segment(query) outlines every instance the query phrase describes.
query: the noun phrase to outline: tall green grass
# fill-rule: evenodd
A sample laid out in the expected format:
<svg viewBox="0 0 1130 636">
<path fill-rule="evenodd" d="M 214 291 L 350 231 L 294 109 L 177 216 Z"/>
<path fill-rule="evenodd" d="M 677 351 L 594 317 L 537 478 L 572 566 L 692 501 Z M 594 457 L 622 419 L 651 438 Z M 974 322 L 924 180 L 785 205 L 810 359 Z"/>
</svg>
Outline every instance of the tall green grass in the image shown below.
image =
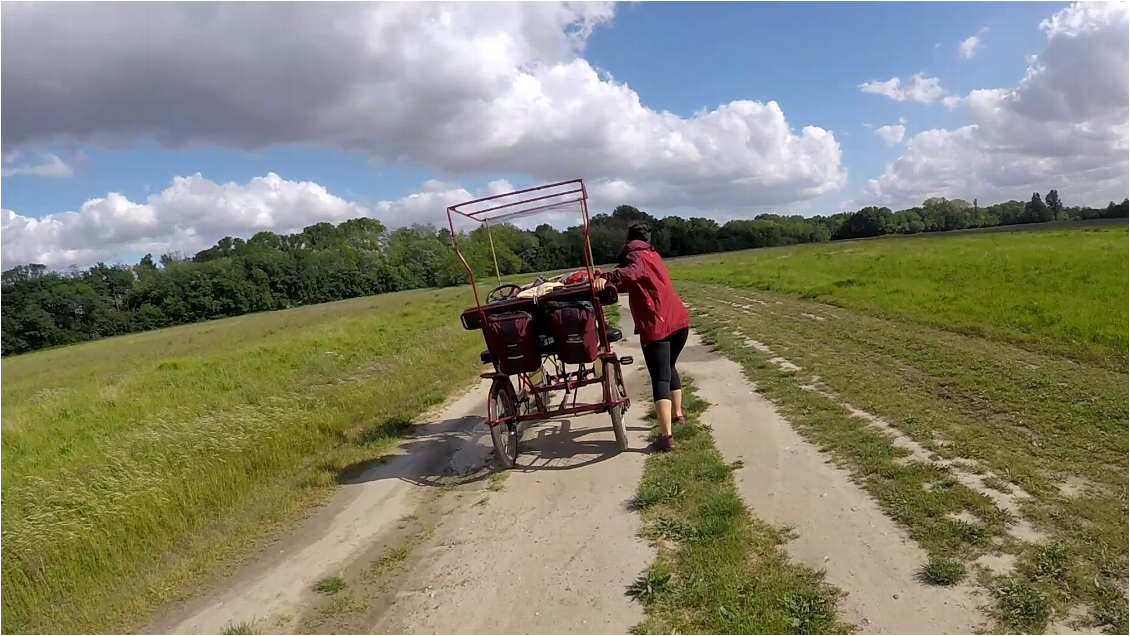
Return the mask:
<svg viewBox="0 0 1130 636">
<path fill-rule="evenodd" d="M 469 303 L 466 289 L 394 294 L 173 328 L 2 360 L 2 450 L 3 632 L 71 633 L 128 630 L 150 606 L 168 598 L 177 586 L 261 531 L 264 520 L 292 515 L 311 494 L 333 484 L 336 471 L 352 462 L 372 459 L 413 415 L 443 400 L 453 386 L 474 377 L 480 366 L 481 334 L 462 330 L 458 313 Z"/>
<path fill-rule="evenodd" d="M 676 279 L 794 294 L 883 317 L 909 321 L 1070 356 L 1122 370 L 1128 363 L 1128 230 L 1124 227 L 1040 232 L 1025 232 L 850 242 L 767 249 L 673 260 L 669 268 Z"/>
</svg>

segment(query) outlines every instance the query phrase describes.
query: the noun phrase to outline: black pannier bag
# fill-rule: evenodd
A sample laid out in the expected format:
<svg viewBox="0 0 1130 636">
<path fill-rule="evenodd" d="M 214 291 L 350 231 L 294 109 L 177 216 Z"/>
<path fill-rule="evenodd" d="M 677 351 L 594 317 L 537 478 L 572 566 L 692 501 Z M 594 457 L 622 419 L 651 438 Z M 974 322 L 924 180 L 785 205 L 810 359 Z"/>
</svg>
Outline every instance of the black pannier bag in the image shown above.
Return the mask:
<svg viewBox="0 0 1130 636">
<path fill-rule="evenodd" d="M 519 310 L 488 315 L 483 330 L 488 349 L 500 372 L 507 375 L 514 375 L 522 373 L 530 373 L 541 367 L 541 358 L 539 350 L 540 340 L 535 330 L 534 319 L 531 313 Z"/>
<path fill-rule="evenodd" d="M 566 364 L 585 364 L 595 361 L 599 352 L 598 325 L 597 318 L 592 303 L 588 301 L 550 301 L 545 304 L 545 314 L 559 359 Z"/>
</svg>

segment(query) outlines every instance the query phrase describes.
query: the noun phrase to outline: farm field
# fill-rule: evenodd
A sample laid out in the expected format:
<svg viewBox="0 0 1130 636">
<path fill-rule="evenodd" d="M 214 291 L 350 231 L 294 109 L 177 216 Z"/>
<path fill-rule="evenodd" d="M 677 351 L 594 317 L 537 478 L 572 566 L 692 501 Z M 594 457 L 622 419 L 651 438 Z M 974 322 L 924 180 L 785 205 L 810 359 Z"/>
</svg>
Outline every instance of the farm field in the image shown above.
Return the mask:
<svg viewBox="0 0 1130 636">
<path fill-rule="evenodd" d="M 1000 234 L 900 241 L 873 241 L 757 251 L 676 261 L 670 266 L 700 334 L 743 367 L 746 374 L 804 436 L 835 458 L 930 555 L 922 579 L 941 586 L 972 579 L 988 591 L 997 630 L 1034 633 L 1071 627 L 1126 633 L 1127 529 L 1127 231 L 1123 229 Z"/>
<path fill-rule="evenodd" d="M 15 357 L 3 360 L 3 627 L 5 632 L 118 632 L 133 627 L 146 609 L 168 598 L 180 584 L 243 547 L 274 522 L 285 520 L 330 492 L 343 466 L 376 457 L 406 423 L 478 373 L 481 335 L 463 330 L 455 318 L 468 301 L 465 288 L 392 294 L 174 328 Z"/>
<path fill-rule="evenodd" d="M 790 294 L 875 315 L 1014 344 L 1123 371 L 1127 368 L 1128 232 L 1126 227 L 1028 232 L 1006 232 L 974 235 L 917 237 L 912 240 L 894 238 L 778 248 L 684 258 L 671 262 L 672 275 L 682 280 Z"/>
<path fill-rule="evenodd" d="M 606 609 L 605 631 L 633 624 L 642 632 L 778 629 L 848 631 L 862 617 L 874 626 L 933 625 L 954 608 L 920 617 L 887 595 L 864 616 L 846 615 L 868 591 L 851 579 L 826 582 L 817 574 L 826 564 L 796 558 L 793 545 L 838 531 L 818 522 L 785 532 L 754 503 L 775 469 L 733 456 L 736 439 L 749 450 L 775 443 L 765 411 L 742 410 L 765 397 L 812 449 L 809 469 L 831 457 L 875 511 L 861 513 L 862 539 L 890 557 L 875 525 L 899 526 L 925 553 L 908 561 L 922 589 L 899 588 L 905 603 L 958 598 L 972 588 L 983 589 L 991 631 L 1126 631 L 1127 527 L 1127 229 L 1122 227 L 848 242 L 675 259 L 668 263 L 702 343 L 687 348 L 688 417 L 675 455 L 603 454 L 606 415 L 548 425 L 523 440 L 528 467 L 428 491 L 402 462 L 388 468 L 402 479 L 352 483 L 357 468 L 387 454 L 412 420 L 476 377 L 483 336 L 461 329 L 457 316 L 471 301 L 465 288 L 405 292 L 168 329 L 10 358 L 3 361 L 3 603 L 5 632 L 105 632 L 144 629 L 149 611 L 194 590 L 221 600 L 174 619 L 170 630 L 307 631 L 336 626 L 373 634 L 426 620 L 450 630 L 463 619 L 480 631 L 506 631 L 491 613 L 443 616 L 413 590 L 432 586 L 452 602 L 488 607 L 520 591 L 544 599 L 540 615 L 512 614 L 507 620 L 578 628 L 572 579 L 555 579 L 573 563 L 575 549 L 549 548 L 543 540 L 552 531 L 603 544 L 583 552 L 603 583 L 584 586 L 584 600 Z M 426 493 L 415 511 L 400 508 L 401 543 L 368 546 L 365 557 L 318 574 L 316 586 L 272 576 L 266 568 L 290 557 L 253 551 L 263 539 L 284 536 L 300 545 L 351 531 L 346 516 L 304 529 L 298 517 L 349 487 L 359 501 L 381 501 L 374 493 Z M 543 557 L 517 588 L 484 602 L 481 588 L 496 575 L 478 540 L 510 527 L 521 527 L 503 558 L 526 567 L 532 550 Z M 292 587 L 307 595 L 290 622 L 263 623 L 247 589 L 274 599 Z M 828 509 L 860 503 L 828 500 L 815 491 L 793 503 L 801 519 L 824 520 Z M 647 398 L 642 356 L 634 340 L 616 347 L 638 360 L 626 374 L 638 398 Z M 445 423 L 477 418 L 478 394 L 444 409 Z M 748 559 L 752 565 L 711 581 L 700 576 Z M 646 444 L 643 413 L 634 411 L 634 445 Z M 650 557 L 633 531 L 659 550 Z M 378 599 L 406 593 L 402 605 Z M 228 583 L 206 574 L 234 572 Z M 635 492 L 635 512 L 622 506 Z"/>
</svg>

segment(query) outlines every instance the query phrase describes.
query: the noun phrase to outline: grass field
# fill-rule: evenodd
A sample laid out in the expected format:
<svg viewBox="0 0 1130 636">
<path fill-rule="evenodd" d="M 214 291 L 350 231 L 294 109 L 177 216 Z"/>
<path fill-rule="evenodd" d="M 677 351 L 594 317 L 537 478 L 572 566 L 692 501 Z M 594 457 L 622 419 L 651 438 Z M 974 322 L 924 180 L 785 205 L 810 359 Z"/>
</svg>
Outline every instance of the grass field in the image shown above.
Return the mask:
<svg viewBox="0 0 1130 636">
<path fill-rule="evenodd" d="M 1127 288 L 1127 230 L 1003 234 L 857 243 L 759 251 L 676 261 L 670 266 L 701 334 L 738 363 L 799 431 L 836 458 L 931 555 L 921 574 L 930 583 L 946 586 L 970 575 L 992 592 L 999 630 L 1037 634 L 1056 620 L 1124 634 L 1127 630 L 1128 465 Z"/>
<path fill-rule="evenodd" d="M 1033 232 L 1021 232 L 836 243 L 779 248 L 680 259 L 671 263 L 672 273 L 677 279 L 795 295 L 877 316 L 913 322 L 1062 355 L 1124 371 L 1128 362 L 1128 232 L 1126 227 Z"/>
<path fill-rule="evenodd" d="M 700 333 L 736 362 L 797 429 L 840 462 L 931 555 L 922 579 L 943 586 L 972 576 L 992 592 L 1001 630 L 1042 631 L 1050 622 L 1074 619 L 1116 633 L 1127 633 L 1127 329 L 1127 229 L 1123 227 L 836 243 L 679 259 L 669 265 Z M 470 301 L 465 289 L 409 292 L 162 330 L 6 359 L 2 362 L 3 632 L 111 632 L 136 629 L 150 608 L 182 592 L 213 566 L 245 551 L 267 529 L 328 496 L 344 467 L 378 456 L 408 421 L 477 374 L 482 336 L 462 329 L 456 316 Z M 830 612 L 834 591 L 783 559 L 777 534 L 741 508 L 708 431 L 693 424 L 680 430 L 680 452 L 648 460 L 638 498 L 650 537 L 663 547 L 655 568 L 634 592 L 650 611 L 641 631 L 744 629 L 841 629 Z M 723 599 L 736 590 L 765 597 L 761 603 L 731 603 L 715 613 L 700 601 Z M 756 565 L 733 587 L 725 563 L 741 556 Z M 678 587 L 686 572 L 706 572 L 706 590 Z M 711 542 L 681 540 L 705 528 L 715 533 Z"/>
<path fill-rule="evenodd" d="M 3 363 L 3 632 L 81 633 L 118 632 L 135 627 L 146 609 L 170 597 L 194 576 L 245 546 L 274 521 L 283 520 L 327 494 L 341 468 L 376 456 L 405 423 L 478 373 L 482 336 L 462 329 L 456 316 L 468 303 L 466 289 L 401 293 L 168 329 L 5 359 Z"/>
</svg>

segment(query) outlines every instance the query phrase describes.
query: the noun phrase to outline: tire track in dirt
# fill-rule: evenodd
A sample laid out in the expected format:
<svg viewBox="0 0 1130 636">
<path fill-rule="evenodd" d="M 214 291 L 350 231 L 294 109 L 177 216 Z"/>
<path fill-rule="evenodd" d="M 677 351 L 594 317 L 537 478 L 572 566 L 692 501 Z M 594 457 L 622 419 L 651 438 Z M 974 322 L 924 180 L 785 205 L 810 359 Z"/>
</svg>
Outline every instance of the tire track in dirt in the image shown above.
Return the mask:
<svg viewBox="0 0 1130 636">
<path fill-rule="evenodd" d="M 1099 576 L 1081 575 L 1081 585 L 1049 577 L 1046 564 L 1064 552 L 1062 529 L 1071 513 L 1046 516 L 1052 506 L 1045 485 L 1036 479 L 1031 490 L 1018 485 L 1007 460 L 994 462 L 999 471 L 988 468 L 994 454 L 972 452 L 963 445 L 962 430 L 943 430 L 949 413 L 940 414 L 939 426 L 924 426 L 912 416 L 899 417 L 904 407 L 921 418 L 925 409 L 916 402 L 897 403 L 900 394 L 874 380 L 881 376 L 901 387 L 900 373 L 922 372 L 886 347 L 873 334 L 886 323 L 856 315 L 844 320 L 821 305 L 794 300 L 783 304 L 771 296 L 751 298 L 704 285 L 710 292 L 687 290 L 699 305 L 698 323 L 723 350 L 734 355 L 768 395 L 780 401 L 791 422 L 808 437 L 835 448 L 832 453 L 903 526 L 922 535 L 931 551 L 931 562 L 922 575 L 936 583 L 935 572 L 948 559 L 965 565 L 972 576 L 965 580 L 981 589 L 995 630 L 1015 631 L 1017 623 L 1044 621 L 1042 612 L 1052 612 L 1045 626 L 1019 628 L 1047 633 L 1097 633 L 1106 620 L 1117 624 L 1117 605 L 1104 596 L 1090 596 L 1097 601 L 1075 601 L 1093 588 L 1104 591 Z M 842 353 L 825 338 L 832 334 L 853 343 L 857 319 L 878 353 L 870 359 L 866 348 Z M 848 438 L 874 443 L 877 430 L 896 452 L 878 464 L 866 464 L 878 455 L 842 443 Z M 1097 484 L 1068 475 L 1058 486 L 1060 496 L 1068 499 L 1085 491 L 1096 497 Z M 993 348 L 965 345 L 960 336 L 946 336 L 926 350 L 918 340 L 916 352 L 954 345 L 958 356 L 968 349 L 991 355 Z M 898 425 L 852 404 L 871 403 L 900 420 Z M 806 311 L 825 316 L 828 327 L 804 327 Z M 1042 369 L 1045 363 L 1004 356 L 1006 362 L 1032 370 Z M 988 532 L 989 540 L 959 536 L 962 526 Z M 813 373 L 826 362 L 838 390 Z M 952 522 L 958 548 L 944 544 L 946 522 Z M 851 393 L 852 384 L 871 387 L 877 392 Z M 887 489 L 882 479 L 901 480 L 901 488 Z M 911 487 L 917 485 L 927 493 L 917 500 Z M 1023 408 L 1004 397 L 1002 408 Z M 1067 543 L 1083 536 L 1070 528 Z M 812 398 L 799 397 L 797 388 L 813 394 Z M 772 346 L 752 339 L 750 335 L 772 342 Z M 978 369 L 976 357 L 965 366 Z M 930 522 L 942 531 L 931 534 Z M 1055 590 L 1047 581 L 1060 581 Z M 1076 528 L 1088 523 L 1078 519 Z M 1026 598 L 1021 593 L 1036 589 Z M 858 368 L 850 364 L 853 354 Z"/>
<path fill-rule="evenodd" d="M 1021 501 L 1034 499 L 1031 495 L 1018 486 L 1012 485 L 1007 493 L 989 487 L 986 483 L 999 478 L 991 469 L 973 460 L 948 460 L 936 457 L 931 452 L 885 420 L 853 405 L 826 386 L 818 376 L 812 375 L 799 385 L 802 389 L 816 393 L 840 405 L 850 412 L 852 416 L 862 420 L 887 435 L 893 445 L 910 451 L 910 456 L 899 461 L 905 462 L 913 460 L 943 468 L 950 472 L 959 482 L 972 490 L 989 498 L 995 506 L 1009 514 L 1013 518 L 1008 532 L 1015 538 L 1031 543 L 1044 543 L 1048 538 L 1024 518 L 1020 505 Z M 730 334 L 743 339 L 745 345 L 768 357 L 770 363 L 778 367 L 783 373 L 798 374 L 804 369 L 788 360 L 775 354 L 771 348 L 738 330 Z M 733 302 L 719 301 L 745 314 L 753 314 L 749 306 Z"/>
<path fill-rule="evenodd" d="M 971 633 L 989 623 L 980 608 L 988 601 L 976 586 L 967 583 L 951 588 L 929 587 L 919 581 L 918 573 L 929 555 L 912 540 L 844 470 L 802 437 L 748 381 L 740 365 L 715 353 L 694 333 L 680 361 L 680 369 L 694 378 L 699 396 L 711 404 L 700 420 L 709 425 L 725 461 L 742 463 L 734 474 L 738 493 L 754 515 L 770 523 L 790 527 L 798 537 L 784 547 L 797 562 L 825 572 L 827 581 L 847 593 L 838 606 L 843 619 L 855 624 L 861 633 L 884 634 L 908 634 Z M 776 358 L 766 346 L 751 340 L 746 344 L 759 350 L 784 372 L 794 372 L 800 369 L 784 358 Z"/>
</svg>

